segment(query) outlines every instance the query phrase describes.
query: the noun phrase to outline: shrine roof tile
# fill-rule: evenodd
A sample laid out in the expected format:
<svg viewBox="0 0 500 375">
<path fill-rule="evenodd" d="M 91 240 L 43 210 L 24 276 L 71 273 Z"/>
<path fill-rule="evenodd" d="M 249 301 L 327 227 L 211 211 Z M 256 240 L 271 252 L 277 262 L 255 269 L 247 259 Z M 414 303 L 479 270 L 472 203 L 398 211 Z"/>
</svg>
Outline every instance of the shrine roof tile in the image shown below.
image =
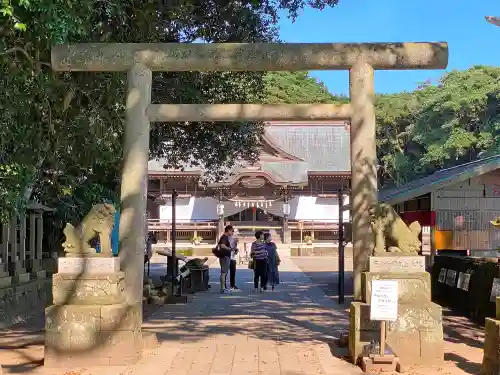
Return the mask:
<svg viewBox="0 0 500 375">
<path fill-rule="evenodd" d="M 289 153 L 307 162 L 309 171 L 314 172 L 350 172 L 350 139 L 349 126 L 341 124 L 334 123 L 332 124 L 323 124 L 302 126 L 298 125 L 293 125 L 287 126 L 287 124 L 273 125 L 266 126 L 266 131 L 279 146 Z"/>
<path fill-rule="evenodd" d="M 348 124 L 334 122 L 308 123 L 278 123 L 272 122 L 265 125 L 266 135 L 284 151 L 300 159 L 299 161 L 281 163 L 277 162 L 263 163 L 263 170 L 275 176 L 277 181 L 307 182 L 307 172 L 323 172 L 327 173 L 344 172 L 350 172 L 350 136 Z M 173 173 L 178 171 L 164 169 L 165 159 L 149 160 L 148 167 L 150 173 Z M 203 173 L 202 168 L 186 166 L 182 172 L 196 172 Z M 235 166 L 230 172 L 238 173 L 239 167 Z"/>
</svg>

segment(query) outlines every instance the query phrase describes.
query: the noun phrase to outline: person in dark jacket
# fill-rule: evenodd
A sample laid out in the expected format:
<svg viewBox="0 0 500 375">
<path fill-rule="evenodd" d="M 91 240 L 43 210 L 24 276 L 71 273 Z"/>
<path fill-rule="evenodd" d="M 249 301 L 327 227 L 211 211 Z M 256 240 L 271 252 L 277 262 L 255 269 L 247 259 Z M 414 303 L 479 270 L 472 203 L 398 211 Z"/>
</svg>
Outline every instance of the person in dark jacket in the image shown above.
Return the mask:
<svg viewBox="0 0 500 375">
<path fill-rule="evenodd" d="M 252 243 L 251 248 L 250 256 L 253 260 L 254 276 L 254 292 L 259 288 L 259 280 L 260 282 L 260 292 L 267 290 L 266 282 L 267 266 L 267 252 L 264 241 L 264 233 L 261 231 L 256 231 L 255 236 L 256 240 Z"/>
<path fill-rule="evenodd" d="M 270 233 L 265 233 L 264 235 L 265 247 L 268 255 L 267 258 L 267 273 L 266 278 L 267 282 L 271 285 L 271 289 L 274 290 L 275 286 L 279 284 L 279 273 L 278 268 L 280 264 L 280 259 L 278 253 L 276 244 L 272 240 Z"/>
<path fill-rule="evenodd" d="M 221 269 L 220 280 L 220 293 L 228 293 L 229 291 L 226 284 L 227 275 L 229 271 L 231 259 L 230 255 L 233 250 L 231 247 L 231 242 L 230 240 L 234 230 L 231 225 L 227 225 L 222 236 L 220 238 L 218 244 L 220 250 L 227 252 L 227 255 L 220 257 L 219 261 Z"/>
</svg>

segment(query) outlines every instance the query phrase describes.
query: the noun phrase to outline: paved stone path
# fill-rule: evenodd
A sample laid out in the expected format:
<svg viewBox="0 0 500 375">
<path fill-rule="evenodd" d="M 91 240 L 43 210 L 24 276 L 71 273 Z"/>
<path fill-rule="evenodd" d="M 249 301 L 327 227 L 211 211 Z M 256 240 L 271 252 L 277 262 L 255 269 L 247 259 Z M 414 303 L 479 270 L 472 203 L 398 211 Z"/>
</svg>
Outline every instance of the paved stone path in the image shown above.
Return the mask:
<svg viewBox="0 0 500 375">
<path fill-rule="evenodd" d="M 280 275 L 283 280 L 275 292 L 252 293 L 252 271 L 242 267 L 237 270 L 237 282 L 242 290 L 221 296 L 217 282 L 219 270 L 216 266 L 211 268 L 212 288 L 207 292 L 195 294 L 190 303 L 183 305 L 165 305 L 149 316 L 143 326 L 143 330 L 156 333 L 160 342 L 159 347 L 145 354 L 139 364 L 128 367 L 116 367 L 75 369 L 58 372 L 41 367 L 30 369 L 29 373 L 57 375 L 136 375 L 312 375 L 342 375 L 361 374 L 360 369 L 332 355 L 330 345 L 338 333 L 349 328 L 344 306 L 340 308 L 317 287 L 312 284 L 310 279 L 289 259 L 283 259 Z"/>
<path fill-rule="evenodd" d="M 237 270 L 237 280 L 242 291 L 224 295 L 219 294 L 219 285 L 212 282 L 212 289 L 208 292 L 196 294 L 190 304 L 163 307 L 149 318 L 142 328 L 146 331 L 155 332 L 162 343 L 159 348 L 143 359 L 140 364 L 129 370 L 130 374 L 135 373 L 188 375 L 317 375 L 361 374 L 359 369 L 333 356 L 329 345 L 334 339 L 336 331 L 347 329 L 348 323 L 344 308 L 340 308 L 326 296 L 322 290 L 311 284 L 311 282 L 290 259 L 284 259 L 281 268 L 282 283 L 275 292 L 252 293 L 252 272 L 244 267 Z M 219 271 L 217 267 L 212 267 L 211 280 L 217 280 Z M 154 370 L 154 363 L 161 364 L 162 370 Z"/>
<path fill-rule="evenodd" d="M 407 368 L 406 375 L 475 375 L 480 373 L 483 354 L 484 340 L 484 328 L 456 312 L 443 307 L 444 350 L 444 362 L 441 366 L 429 368 L 423 367 L 417 367 Z M 336 257 L 296 257 L 292 260 L 308 275 L 313 283 L 321 288 L 332 299 L 337 300 L 338 264 Z M 346 256 L 346 296 L 352 295 L 352 258 Z"/>
<path fill-rule="evenodd" d="M 50 375 L 162 375 L 203 374 L 207 375 L 252 374 L 302 375 L 309 374 L 340 375 L 361 374 L 360 370 L 349 364 L 332 356 L 329 344 L 339 331 L 348 330 L 347 305 L 339 306 L 335 303 L 337 290 L 336 259 L 331 257 L 303 257 L 283 260 L 281 271 L 282 283 L 276 292 L 252 293 L 251 272 L 244 268 L 238 270 L 238 282 L 243 291 L 229 295 L 219 295 L 217 283 L 219 270 L 215 266 L 211 271 L 212 291 L 195 294 L 193 300 L 185 305 L 155 307 L 147 304 L 147 317 L 144 327 L 145 331 L 156 332 L 161 342 L 158 348 L 145 354 L 140 363 L 132 367 L 83 368 L 63 371 L 58 373 L 43 368 L 43 316 L 37 324 L 20 325 L 9 330 L 0 330 L 0 360 L 4 373 L 22 373 Z M 444 315 L 445 343 L 445 363 L 439 368 L 410 368 L 407 375 L 473 375 L 479 373 L 482 358 L 483 328 L 445 310 Z M 156 264 L 151 267 L 152 275 L 163 272 L 164 266 Z M 352 260 L 346 258 L 346 271 L 352 270 Z M 308 276 L 304 275 L 296 265 L 300 266 Z"/>
</svg>

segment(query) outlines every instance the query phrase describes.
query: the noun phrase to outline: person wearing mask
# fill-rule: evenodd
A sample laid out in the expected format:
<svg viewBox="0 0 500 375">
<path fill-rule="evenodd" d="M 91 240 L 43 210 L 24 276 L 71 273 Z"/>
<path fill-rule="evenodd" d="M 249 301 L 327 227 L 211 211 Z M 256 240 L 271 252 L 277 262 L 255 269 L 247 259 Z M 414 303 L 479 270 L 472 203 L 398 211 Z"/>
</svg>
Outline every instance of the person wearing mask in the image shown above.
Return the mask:
<svg viewBox="0 0 500 375">
<path fill-rule="evenodd" d="M 280 264 L 280 259 L 278 253 L 276 244 L 272 240 L 270 233 L 265 233 L 264 235 L 265 247 L 268 255 L 267 260 L 267 274 L 266 278 L 267 282 L 271 284 L 271 289 L 274 290 L 275 286 L 279 284 L 279 273 L 278 268 Z"/>
<path fill-rule="evenodd" d="M 266 284 L 267 262 L 267 253 L 264 241 L 264 233 L 261 231 L 256 231 L 255 236 L 256 240 L 252 243 L 251 248 L 250 256 L 253 261 L 254 277 L 254 292 L 256 292 L 259 287 L 259 280 L 260 282 L 260 291 L 262 292 L 267 289 Z"/>
<path fill-rule="evenodd" d="M 231 247 L 231 243 L 230 238 L 232 237 L 234 229 L 231 225 L 227 225 L 224 230 L 224 232 L 220 238 L 218 242 L 219 252 L 224 255 L 219 257 L 219 261 L 221 269 L 220 280 L 220 293 L 228 293 L 229 291 L 226 284 L 227 275 L 230 269 L 231 255 L 233 251 Z"/>
</svg>

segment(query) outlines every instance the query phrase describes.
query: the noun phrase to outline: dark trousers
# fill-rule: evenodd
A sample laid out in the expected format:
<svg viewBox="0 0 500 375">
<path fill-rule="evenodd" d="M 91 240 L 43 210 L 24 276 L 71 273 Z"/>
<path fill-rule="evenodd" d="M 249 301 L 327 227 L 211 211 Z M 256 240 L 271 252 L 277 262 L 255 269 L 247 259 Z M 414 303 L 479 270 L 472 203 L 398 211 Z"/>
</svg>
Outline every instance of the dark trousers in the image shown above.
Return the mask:
<svg viewBox="0 0 500 375">
<path fill-rule="evenodd" d="M 230 263 L 230 287 L 234 287 L 236 286 L 235 282 L 236 276 L 236 271 L 237 261 L 235 260 L 231 260 Z"/>
<path fill-rule="evenodd" d="M 259 286 L 259 279 L 260 281 L 260 286 L 261 288 L 266 289 L 267 279 L 267 259 L 263 259 L 265 260 L 255 260 L 254 277 L 254 287 L 256 290 Z"/>
</svg>

